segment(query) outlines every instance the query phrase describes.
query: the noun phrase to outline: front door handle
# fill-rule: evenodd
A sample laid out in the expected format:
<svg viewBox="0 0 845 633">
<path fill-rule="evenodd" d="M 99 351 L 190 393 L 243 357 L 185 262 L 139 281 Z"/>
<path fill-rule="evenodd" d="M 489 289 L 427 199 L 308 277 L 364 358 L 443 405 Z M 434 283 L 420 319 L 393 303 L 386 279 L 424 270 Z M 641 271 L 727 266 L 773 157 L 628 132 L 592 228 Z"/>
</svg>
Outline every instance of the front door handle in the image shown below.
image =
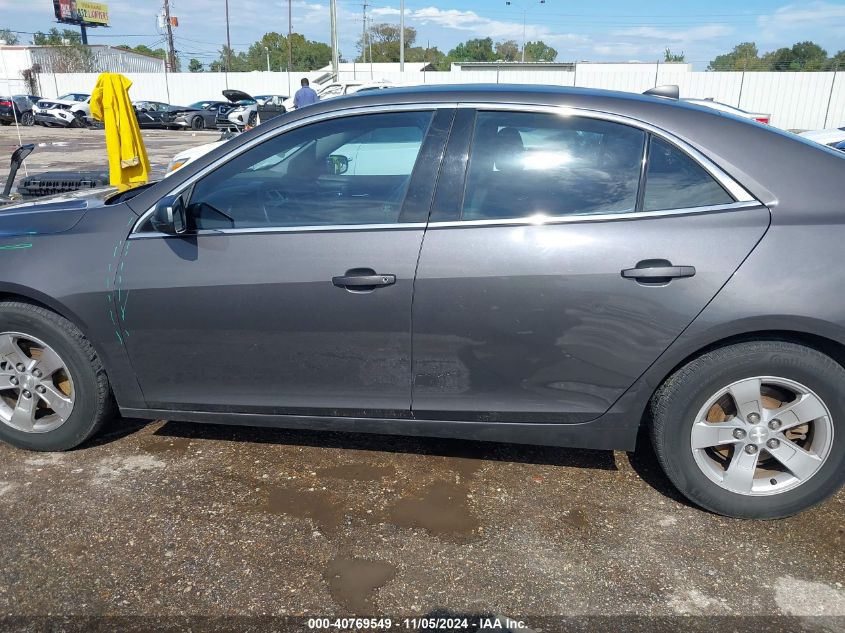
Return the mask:
<svg viewBox="0 0 845 633">
<path fill-rule="evenodd" d="M 352 269 L 345 272 L 345 275 L 332 277 L 332 282 L 334 286 L 355 290 L 367 290 L 392 285 L 396 283 L 396 276 L 393 274 L 377 274 L 373 269 Z"/>
<path fill-rule="evenodd" d="M 622 270 L 621 274 L 623 278 L 632 279 L 643 282 L 659 283 L 678 278 L 685 278 L 694 276 L 696 272 L 695 266 L 676 266 L 665 260 L 646 260 L 638 263 L 636 267 Z"/>
</svg>

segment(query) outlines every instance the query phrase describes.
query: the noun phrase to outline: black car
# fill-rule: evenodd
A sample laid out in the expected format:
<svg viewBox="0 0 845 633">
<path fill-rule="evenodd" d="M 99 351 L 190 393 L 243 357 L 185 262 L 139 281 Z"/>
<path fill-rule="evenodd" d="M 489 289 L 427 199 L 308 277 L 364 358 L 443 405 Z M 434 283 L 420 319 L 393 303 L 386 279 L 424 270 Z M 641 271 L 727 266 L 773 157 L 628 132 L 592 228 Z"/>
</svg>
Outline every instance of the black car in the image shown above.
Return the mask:
<svg viewBox="0 0 845 633">
<path fill-rule="evenodd" d="M 832 496 L 845 480 L 845 281 L 845 154 L 747 119 L 662 96 L 544 86 L 465 85 L 387 89 L 324 101 L 268 121 L 222 144 L 157 183 L 127 191 L 103 190 L 3 209 L 0 219 L 0 440 L 34 450 L 66 450 L 89 439 L 117 406 L 125 417 L 425 436 L 632 451 L 645 430 L 668 477 L 683 494 L 705 508 L 736 517 L 773 518 L 795 514 Z"/>
<path fill-rule="evenodd" d="M 33 105 L 41 98 L 34 95 L 15 95 L 11 97 L 0 97 L 0 124 L 7 126 L 17 121 L 20 125 L 27 126 L 32 126 L 35 122 L 35 118 L 32 109 Z"/>
<path fill-rule="evenodd" d="M 148 101 L 138 101 L 133 104 L 140 128 L 151 128 L 166 129 L 172 127 L 173 110 L 177 107 L 162 102 Z"/>
</svg>

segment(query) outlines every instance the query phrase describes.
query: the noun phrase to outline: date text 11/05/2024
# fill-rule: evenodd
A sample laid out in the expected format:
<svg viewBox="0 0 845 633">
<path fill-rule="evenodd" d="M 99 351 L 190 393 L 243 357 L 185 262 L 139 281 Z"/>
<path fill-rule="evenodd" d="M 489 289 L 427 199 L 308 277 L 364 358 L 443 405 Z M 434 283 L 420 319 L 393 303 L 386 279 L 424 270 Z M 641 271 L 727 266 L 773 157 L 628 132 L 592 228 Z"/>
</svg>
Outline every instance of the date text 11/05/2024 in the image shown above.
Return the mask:
<svg viewBox="0 0 845 633">
<path fill-rule="evenodd" d="M 379 629 L 386 630 L 397 628 L 412 630 L 419 630 L 458 631 L 463 630 L 488 631 L 529 631 L 524 621 L 512 619 L 508 617 L 490 616 L 473 618 L 463 617 L 429 617 L 396 619 L 388 618 L 309 618 L 307 622 L 308 628 L 315 630 L 325 629 L 344 630 Z"/>
</svg>

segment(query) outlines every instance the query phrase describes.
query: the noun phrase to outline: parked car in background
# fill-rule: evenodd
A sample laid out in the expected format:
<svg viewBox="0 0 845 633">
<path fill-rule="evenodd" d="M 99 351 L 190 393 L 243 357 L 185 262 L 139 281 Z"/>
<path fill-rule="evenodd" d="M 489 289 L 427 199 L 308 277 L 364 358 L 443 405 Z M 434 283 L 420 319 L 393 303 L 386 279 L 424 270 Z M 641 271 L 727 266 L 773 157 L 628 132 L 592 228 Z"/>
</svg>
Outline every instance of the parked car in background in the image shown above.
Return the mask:
<svg viewBox="0 0 845 633">
<path fill-rule="evenodd" d="M 704 99 L 686 98 L 682 100 L 697 105 L 706 107 L 756 121 L 763 124 L 770 124 L 771 118 L 771 114 L 757 113 L 750 112 L 716 101 L 711 98 Z"/>
<path fill-rule="evenodd" d="M 839 149 L 837 146 L 841 143 L 845 141 L 845 126 L 839 128 L 835 128 L 815 130 L 806 131 L 799 134 L 803 138 L 825 145 Z"/>
<path fill-rule="evenodd" d="M 35 118 L 33 112 L 33 106 L 41 98 L 34 95 L 15 95 L 10 97 L 6 97 L 0 96 L 0 124 L 5 125 L 9 125 L 15 122 L 23 126 L 32 126 L 35 122 Z"/>
<path fill-rule="evenodd" d="M 217 121 L 218 117 L 225 113 L 228 113 L 232 108 L 231 102 L 207 100 L 196 102 L 187 106 L 173 106 L 171 111 L 172 115 L 172 125 L 177 128 L 190 128 L 196 130 L 209 129 L 213 129 L 217 127 Z"/>
<path fill-rule="evenodd" d="M 255 126 L 260 121 L 267 121 L 285 112 L 284 101 L 289 97 L 281 95 L 259 95 L 254 97 L 244 92 L 237 90 L 224 90 L 223 95 L 235 105 L 226 115 L 224 126 L 234 126 L 240 129 L 246 126 Z"/>
<path fill-rule="evenodd" d="M 167 129 L 172 127 L 172 109 L 175 107 L 166 103 L 151 101 L 138 101 L 133 103 L 134 110 L 140 127 L 147 129 L 152 128 Z"/>
<path fill-rule="evenodd" d="M 360 91 L 378 90 L 383 88 L 396 87 L 396 85 L 384 80 L 369 82 L 360 81 L 340 82 L 334 82 L 320 86 L 313 85 L 312 87 L 317 93 L 318 97 L 321 101 L 332 98 L 349 94 L 353 94 Z M 284 105 L 287 111 L 295 110 L 294 100 L 294 96 L 285 100 Z"/>
<path fill-rule="evenodd" d="M 54 99 L 41 99 L 34 105 L 33 110 L 36 122 L 46 126 L 69 127 L 84 127 L 90 119 L 90 94 L 84 93 L 69 93 Z"/>
<path fill-rule="evenodd" d="M 788 133 L 674 99 L 560 87 L 463 85 L 376 91 L 315 104 L 239 135 L 158 183 L 121 193 L 110 189 L 47 204 L 12 205 L 0 213 L 0 247 L 6 248 L 0 274 L 0 439 L 16 446 L 42 451 L 70 449 L 93 435 L 117 405 L 124 417 L 432 436 L 612 450 L 634 450 L 643 424 L 665 473 L 686 497 L 707 509 L 734 517 L 775 518 L 796 514 L 834 495 L 845 479 L 845 304 L 842 294 L 841 242 L 845 239 L 845 157 Z"/>
<path fill-rule="evenodd" d="M 167 166 L 165 172 L 165 177 L 169 176 L 173 173 L 198 159 L 213 150 L 221 144 L 233 138 L 225 133 L 217 141 L 200 145 L 181 151 L 173 157 Z"/>
</svg>

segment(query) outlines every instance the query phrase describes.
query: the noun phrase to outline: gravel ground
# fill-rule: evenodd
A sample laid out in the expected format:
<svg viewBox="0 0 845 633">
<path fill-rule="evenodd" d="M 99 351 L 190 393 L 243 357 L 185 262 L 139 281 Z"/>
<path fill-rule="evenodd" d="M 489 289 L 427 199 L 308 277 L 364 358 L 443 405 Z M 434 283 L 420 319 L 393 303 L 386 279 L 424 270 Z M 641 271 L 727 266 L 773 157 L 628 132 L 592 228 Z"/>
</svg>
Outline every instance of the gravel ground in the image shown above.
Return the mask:
<svg viewBox="0 0 845 633">
<path fill-rule="evenodd" d="M 768 630 L 845 631 L 845 492 L 802 516 L 775 522 L 736 521 L 712 515 L 682 501 L 662 474 L 645 440 L 636 454 L 566 450 L 466 442 L 115 420 L 94 443 L 64 454 L 33 454 L 0 446 L 0 630 L 119 630 L 164 628 L 202 630 L 278 630 L 306 626 L 302 620 L 261 620 L 266 616 L 384 615 L 394 618 L 432 614 L 502 614 L 521 619 L 533 630 Z M 41 146 L 29 161 L 30 172 L 48 169 L 90 169 L 99 164 L 103 144 L 102 131 L 22 129 L 33 142 L 70 144 Z M 214 133 L 153 131 L 144 134 L 158 173 L 179 149 L 215 139 Z M 0 149 L 6 151 L 17 142 L 14 128 L 1 128 Z"/>
<path fill-rule="evenodd" d="M 500 613 L 523 618 L 554 615 L 725 616 L 839 616 L 832 620 L 801 620 L 803 630 L 843 630 L 845 608 L 845 493 L 800 517 L 774 522 L 738 521 L 719 517 L 689 506 L 671 489 L 646 446 L 635 454 L 567 450 L 480 443 L 120 420 L 112 423 L 95 443 L 64 454 L 35 454 L 0 446 L 0 524 L 6 526 L 0 550 L 0 613 L 12 615 L 138 616 L 327 615 L 357 614 Z"/>
<path fill-rule="evenodd" d="M 5 183 L 9 170 L 9 161 L 11 154 L 20 144 L 35 143 L 36 148 L 18 174 L 18 182 L 25 176 L 27 171 L 32 174 L 48 171 L 66 171 L 109 170 L 105 150 L 105 138 L 103 129 L 78 129 L 48 128 L 40 126 L 18 128 L 12 125 L 0 127 L 0 191 Z M 143 130 L 142 134 L 151 164 L 151 174 L 153 178 L 161 178 L 168 163 L 175 154 L 187 148 L 217 140 L 221 133 L 213 131 L 191 131 Z"/>
</svg>

